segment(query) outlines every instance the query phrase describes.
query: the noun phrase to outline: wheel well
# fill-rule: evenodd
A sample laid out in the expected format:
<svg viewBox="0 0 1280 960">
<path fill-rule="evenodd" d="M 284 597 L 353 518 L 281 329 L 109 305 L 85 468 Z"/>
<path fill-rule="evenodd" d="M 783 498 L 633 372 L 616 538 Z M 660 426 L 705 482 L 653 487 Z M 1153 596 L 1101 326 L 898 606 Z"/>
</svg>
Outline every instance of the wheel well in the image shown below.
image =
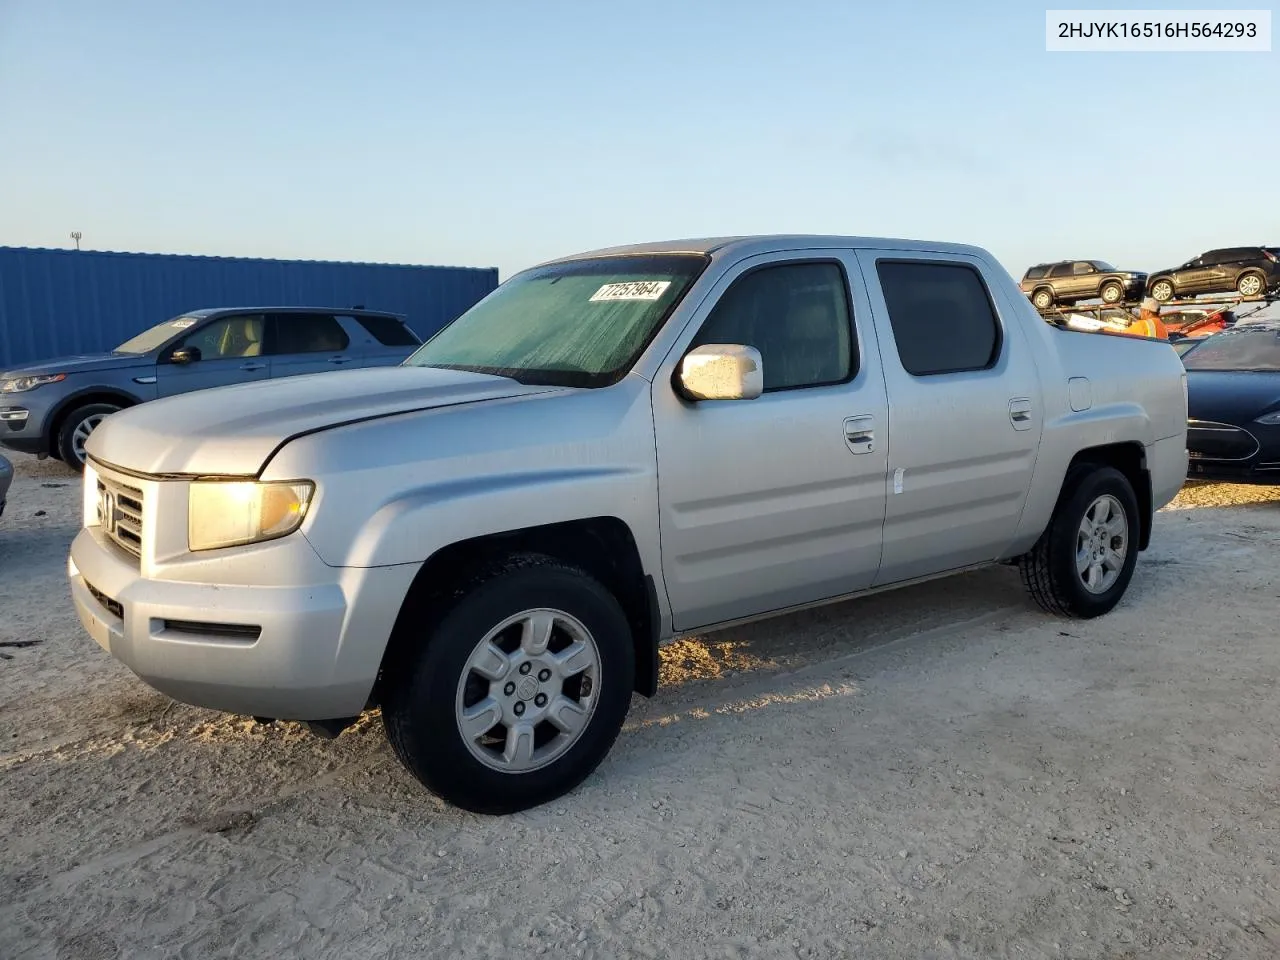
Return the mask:
<svg viewBox="0 0 1280 960">
<path fill-rule="evenodd" d="M 1144 447 L 1137 443 L 1121 443 L 1084 449 L 1075 455 L 1068 467 L 1067 474 L 1078 465 L 1091 463 L 1115 468 L 1126 476 L 1133 488 L 1138 501 L 1140 525 L 1138 543 L 1140 550 L 1146 550 L 1150 542 L 1153 522 L 1152 495 L 1149 472 L 1147 466 Z"/>
<path fill-rule="evenodd" d="M 449 600 L 453 591 L 496 561 L 517 554 L 542 554 L 580 568 L 598 579 L 618 600 L 630 624 L 635 654 L 635 691 L 649 698 L 657 691 L 659 618 L 655 581 L 645 574 L 636 543 L 628 526 L 621 519 L 605 516 L 513 530 L 460 541 L 440 549 L 426 561 L 411 584 L 383 659 L 380 676 L 401 657 L 410 638 L 421 635 L 421 630 L 400 629 L 409 620 L 419 625 Z"/>
<path fill-rule="evenodd" d="M 107 390 L 100 390 L 71 397 L 65 401 L 50 420 L 47 441 L 51 449 L 57 446 L 59 435 L 66 420 L 70 414 L 81 407 L 96 403 L 111 403 L 126 408 L 137 404 L 138 400 L 123 393 Z"/>
</svg>

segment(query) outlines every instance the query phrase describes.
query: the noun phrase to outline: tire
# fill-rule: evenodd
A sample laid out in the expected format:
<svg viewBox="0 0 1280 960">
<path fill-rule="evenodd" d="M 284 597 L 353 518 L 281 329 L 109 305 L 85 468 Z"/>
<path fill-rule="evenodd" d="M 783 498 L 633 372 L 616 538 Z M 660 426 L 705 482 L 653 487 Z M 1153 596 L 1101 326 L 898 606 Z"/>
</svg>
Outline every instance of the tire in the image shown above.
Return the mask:
<svg viewBox="0 0 1280 960">
<path fill-rule="evenodd" d="M 1101 299 L 1106 303 L 1113 304 L 1121 302 L 1124 297 L 1124 288 L 1122 284 L 1114 281 L 1110 281 L 1102 285 L 1100 292 Z"/>
<path fill-rule="evenodd" d="M 1236 285 L 1236 292 L 1242 296 L 1247 297 L 1257 296 L 1265 291 L 1266 283 L 1265 277 L 1257 272 L 1251 271 L 1243 274 L 1238 278 Z"/>
<path fill-rule="evenodd" d="M 1079 464 L 1067 474 L 1057 506 L 1046 530 L 1031 551 L 1018 560 L 1024 587 L 1044 610 L 1058 615 L 1086 619 L 1110 613 L 1124 595 L 1136 567 L 1140 521 L 1138 501 L 1129 480 L 1115 468 L 1093 464 Z M 1092 541 L 1085 532 L 1095 528 L 1095 518 L 1112 528 L 1110 540 Z M 1098 562 L 1095 548 L 1106 552 L 1113 562 Z M 1119 532 L 1114 516 L 1122 516 L 1123 532 Z M 1109 520 L 1100 508 L 1103 504 L 1113 515 Z M 1079 569 L 1082 559 L 1090 562 L 1083 572 Z M 1093 588 L 1086 584 L 1086 577 L 1093 581 Z M 1122 538 L 1123 550 L 1115 549 Z"/>
<path fill-rule="evenodd" d="M 542 556 L 521 556 L 490 569 L 454 592 L 452 604 L 434 622 L 402 627 L 428 635 L 396 637 L 401 654 L 387 688 L 382 710 L 385 732 L 400 761 L 426 787 L 447 802 L 478 814 L 514 813 L 556 799 L 576 787 L 594 771 L 615 743 L 629 707 L 634 683 L 634 651 L 628 620 L 614 596 L 586 572 Z M 531 622 L 551 623 L 544 650 L 522 640 L 535 632 L 524 625 Z M 549 718 L 567 702 L 577 708 L 558 711 L 576 732 L 569 732 Z M 463 735 L 464 716 L 484 717 L 473 725 L 474 738 Z"/>
<path fill-rule="evenodd" d="M 1040 288 L 1035 290 L 1032 296 L 1033 305 L 1039 310 L 1046 310 L 1053 306 L 1054 302 L 1054 296 L 1052 292 L 1049 288 Z"/>
<path fill-rule="evenodd" d="M 84 450 L 84 442 L 92 431 L 105 417 L 122 409 L 120 405 L 105 403 L 92 403 L 72 410 L 65 418 L 60 426 L 56 440 L 57 457 L 76 471 L 83 471 L 85 463 Z"/>
<path fill-rule="evenodd" d="M 1173 299 L 1176 291 L 1172 282 L 1169 278 L 1160 278 L 1152 283 L 1149 289 L 1150 295 L 1159 302 L 1163 303 Z"/>
</svg>

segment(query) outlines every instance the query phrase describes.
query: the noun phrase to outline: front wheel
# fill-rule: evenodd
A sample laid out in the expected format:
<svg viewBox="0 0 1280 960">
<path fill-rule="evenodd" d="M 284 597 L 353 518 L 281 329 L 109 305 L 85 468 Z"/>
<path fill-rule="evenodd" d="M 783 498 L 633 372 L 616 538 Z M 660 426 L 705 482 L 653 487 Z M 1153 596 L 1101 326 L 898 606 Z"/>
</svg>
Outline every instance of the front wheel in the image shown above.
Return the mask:
<svg viewBox="0 0 1280 960">
<path fill-rule="evenodd" d="M 73 410 L 64 420 L 59 430 L 56 442 L 58 458 L 77 471 L 83 471 L 86 459 L 85 445 L 90 435 L 106 417 L 122 409 L 119 405 L 107 403 L 91 403 Z"/>
<path fill-rule="evenodd" d="M 1063 491 L 1049 525 L 1030 552 L 1018 560 L 1024 585 L 1038 604 L 1050 613 L 1079 618 L 1093 618 L 1112 611 L 1123 595 L 1136 567 L 1140 518 L 1137 499 L 1129 480 L 1118 469 L 1085 463 L 1072 469 L 1064 482 Z"/>
<path fill-rule="evenodd" d="M 446 801 L 475 813 L 513 813 L 553 800 L 577 786 L 601 763 L 619 734 L 630 703 L 634 679 L 634 653 L 628 621 L 614 596 L 586 572 L 542 556 L 511 560 L 473 581 L 425 637 L 397 637 L 411 652 L 401 659 L 400 676 L 391 678 L 383 707 L 384 728 L 399 759 L 426 787 Z"/>
</svg>

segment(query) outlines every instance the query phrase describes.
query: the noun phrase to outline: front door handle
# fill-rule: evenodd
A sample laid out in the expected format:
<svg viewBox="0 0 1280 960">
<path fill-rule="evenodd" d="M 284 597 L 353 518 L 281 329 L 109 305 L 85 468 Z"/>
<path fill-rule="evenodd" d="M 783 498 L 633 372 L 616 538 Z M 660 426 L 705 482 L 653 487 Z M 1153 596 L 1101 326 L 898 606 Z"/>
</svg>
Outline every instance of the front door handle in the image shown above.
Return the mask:
<svg viewBox="0 0 1280 960">
<path fill-rule="evenodd" d="M 1032 401 L 1028 398 L 1013 398 L 1009 404 L 1009 415 L 1014 429 L 1021 430 L 1029 429 L 1032 423 L 1033 412 Z"/>
<path fill-rule="evenodd" d="M 337 356 L 329 358 L 328 362 L 332 364 L 342 364 L 350 362 L 352 358 L 343 356 Z"/>
<path fill-rule="evenodd" d="M 264 363 L 259 363 L 252 362 L 241 365 L 240 369 L 246 371 L 255 371 L 265 369 L 267 365 Z"/>
<path fill-rule="evenodd" d="M 862 415 L 844 419 L 844 432 L 846 444 L 853 454 L 865 454 L 873 452 L 875 448 L 874 418 L 870 415 Z"/>
</svg>

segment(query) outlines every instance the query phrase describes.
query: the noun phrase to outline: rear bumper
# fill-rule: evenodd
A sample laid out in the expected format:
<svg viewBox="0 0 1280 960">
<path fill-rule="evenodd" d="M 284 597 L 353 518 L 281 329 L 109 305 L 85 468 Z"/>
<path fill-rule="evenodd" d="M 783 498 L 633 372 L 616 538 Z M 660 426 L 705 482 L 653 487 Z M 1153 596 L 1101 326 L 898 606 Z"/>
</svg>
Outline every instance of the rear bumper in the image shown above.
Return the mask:
<svg viewBox="0 0 1280 960">
<path fill-rule="evenodd" d="M 1259 465 L 1230 463 L 1193 458 L 1188 465 L 1188 479 L 1197 480 L 1262 485 L 1280 485 L 1280 462 Z"/>
<path fill-rule="evenodd" d="M 153 579 L 141 576 L 137 559 L 120 551 L 95 526 L 80 530 L 70 550 L 68 574 L 73 602 L 83 627 L 99 645 L 155 689 L 181 702 L 233 713 L 299 720 L 322 720 L 356 715 L 367 706 L 380 665 L 380 655 L 368 656 L 371 644 L 359 638 L 379 638 L 385 643 L 416 570 L 409 566 L 360 569 L 326 567 L 301 535 L 282 539 L 272 550 L 271 564 L 284 564 L 295 573 L 292 585 L 238 585 Z"/>
</svg>

